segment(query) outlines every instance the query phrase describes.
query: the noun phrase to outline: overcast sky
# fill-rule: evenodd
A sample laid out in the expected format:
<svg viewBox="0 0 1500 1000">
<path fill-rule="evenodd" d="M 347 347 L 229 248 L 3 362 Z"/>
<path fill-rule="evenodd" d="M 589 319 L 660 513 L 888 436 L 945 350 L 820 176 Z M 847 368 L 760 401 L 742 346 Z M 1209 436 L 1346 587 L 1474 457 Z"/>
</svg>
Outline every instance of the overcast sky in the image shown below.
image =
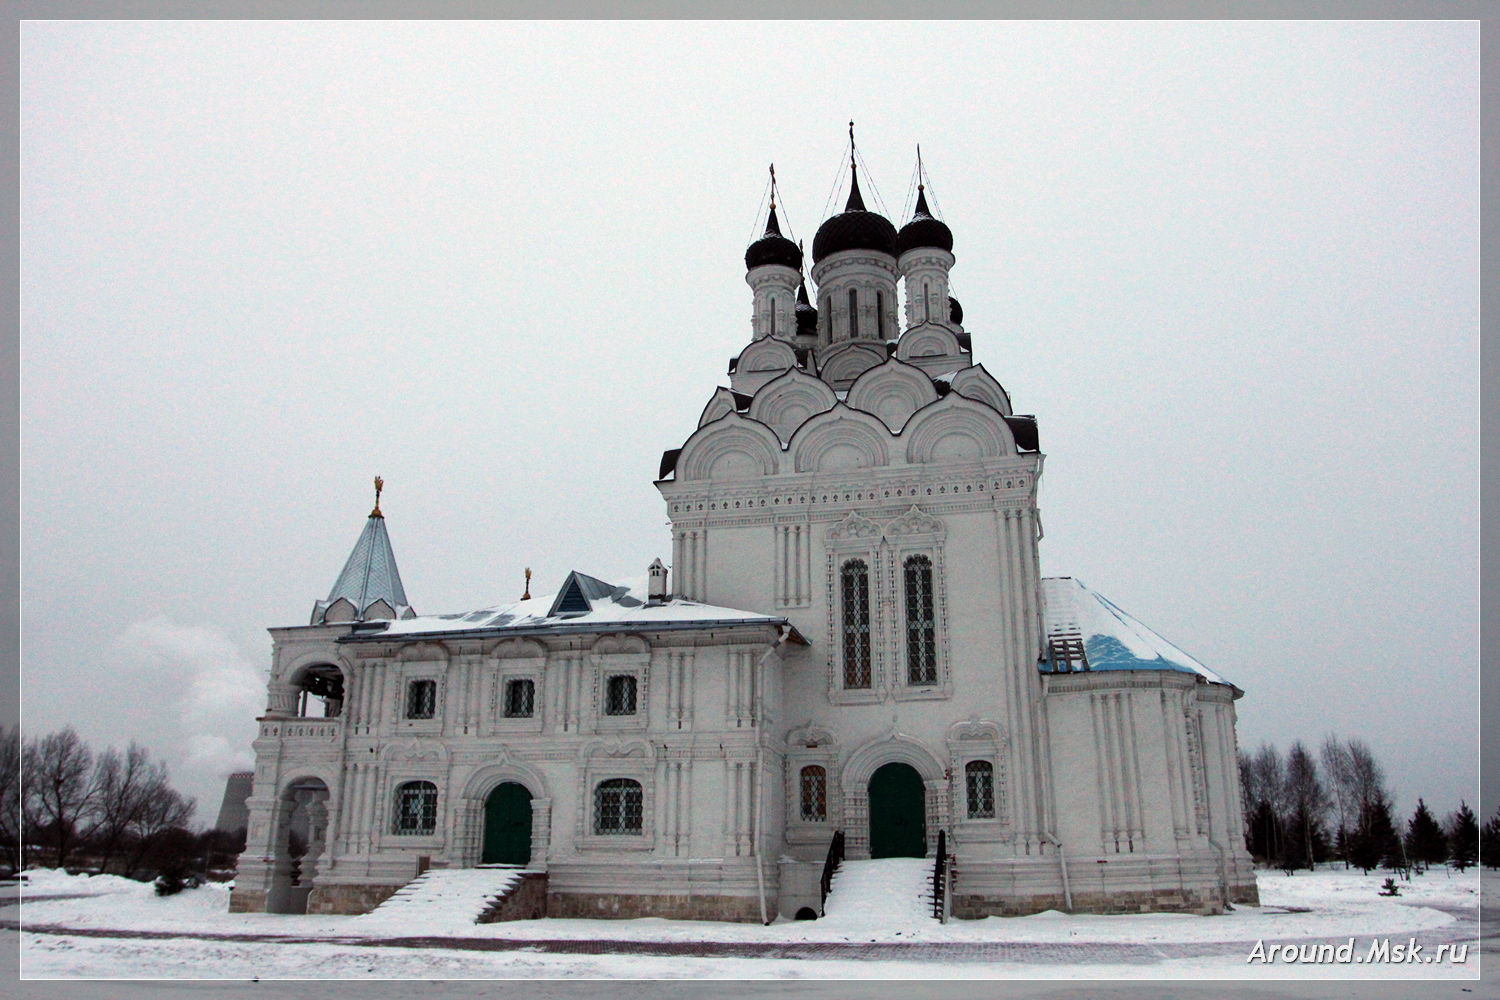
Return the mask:
<svg viewBox="0 0 1500 1000">
<path fill-rule="evenodd" d="M 1420 794 L 1439 812 L 1476 798 L 1478 775 L 1478 23 L 1455 22 L 932 23 L 32 23 L 21 24 L 22 717 L 30 733 L 73 724 L 97 746 L 138 738 L 163 758 L 212 823 L 228 771 L 249 766 L 274 626 L 303 624 L 342 566 L 370 508 L 375 474 L 407 594 L 420 613 L 461 611 L 516 599 L 526 565 L 546 593 L 574 568 L 608 579 L 639 575 L 671 546 L 655 476 L 661 451 L 680 446 L 750 331 L 742 251 L 758 230 L 768 163 L 776 163 L 785 225 L 809 244 L 844 168 L 847 121 L 855 119 L 867 194 L 900 223 L 909 217 L 916 143 L 956 245 L 953 283 L 979 360 L 1040 425 L 1044 574 L 1076 576 L 1237 684 L 1240 746 L 1358 736 L 1375 749 L 1406 814 Z"/>
</svg>

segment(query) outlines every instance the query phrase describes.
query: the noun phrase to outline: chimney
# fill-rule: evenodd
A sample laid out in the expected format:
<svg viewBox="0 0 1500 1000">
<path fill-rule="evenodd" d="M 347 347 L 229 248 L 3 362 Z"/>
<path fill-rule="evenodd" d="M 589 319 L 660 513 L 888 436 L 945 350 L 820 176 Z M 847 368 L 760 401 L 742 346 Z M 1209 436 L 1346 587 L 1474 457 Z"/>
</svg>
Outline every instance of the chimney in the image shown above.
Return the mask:
<svg viewBox="0 0 1500 1000">
<path fill-rule="evenodd" d="M 656 558 L 648 569 L 649 584 L 648 591 L 648 599 L 650 603 L 662 603 L 666 601 L 669 595 L 667 586 L 668 570 L 659 558 Z"/>
</svg>

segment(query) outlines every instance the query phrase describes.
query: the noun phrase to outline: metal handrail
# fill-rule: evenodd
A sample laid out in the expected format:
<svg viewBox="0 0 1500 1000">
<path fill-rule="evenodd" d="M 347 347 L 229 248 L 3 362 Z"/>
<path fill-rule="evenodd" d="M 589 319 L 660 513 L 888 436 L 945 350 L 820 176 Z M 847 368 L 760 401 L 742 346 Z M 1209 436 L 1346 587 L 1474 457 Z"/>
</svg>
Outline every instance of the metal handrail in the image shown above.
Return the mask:
<svg viewBox="0 0 1500 1000">
<path fill-rule="evenodd" d="M 933 917 L 942 921 L 944 916 L 944 903 L 946 890 L 948 859 L 946 848 L 946 830 L 939 830 L 937 848 L 932 877 L 932 889 Z"/>
<path fill-rule="evenodd" d="M 831 890 L 833 875 L 844 858 L 844 846 L 845 838 L 842 829 L 834 832 L 826 858 L 820 884 L 820 905 L 819 910 L 820 916 L 826 916 L 826 900 Z"/>
</svg>

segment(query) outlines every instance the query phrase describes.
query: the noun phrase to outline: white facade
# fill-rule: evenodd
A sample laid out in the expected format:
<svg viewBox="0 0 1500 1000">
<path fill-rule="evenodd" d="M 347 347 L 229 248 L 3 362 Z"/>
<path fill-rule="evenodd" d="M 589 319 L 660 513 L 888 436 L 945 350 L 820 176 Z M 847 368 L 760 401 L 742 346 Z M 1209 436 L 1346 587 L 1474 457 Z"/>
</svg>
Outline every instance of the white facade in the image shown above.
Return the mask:
<svg viewBox="0 0 1500 1000">
<path fill-rule="evenodd" d="M 752 920 L 819 907 L 819 879 L 834 831 L 844 831 L 848 857 L 932 853 L 943 830 L 956 867 L 955 914 L 1176 909 L 1209 912 L 1256 897 L 1240 809 L 1233 702 L 1241 692 L 1075 581 L 1039 578 L 1037 488 L 1043 465 L 1033 418 L 1013 415 L 1008 394 L 971 355 L 971 340 L 947 291 L 953 239 L 919 199 L 916 216 L 901 232 L 861 205 L 856 182 L 846 211 L 823 223 L 813 247 L 818 309 L 796 304 L 799 251 L 774 225 L 745 254 L 754 305 L 749 341 L 659 482 L 672 526 L 672 586 L 619 587 L 574 573 L 555 596 L 443 619 L 410 616 L 381 521 L 360 539 L 395 587 L 351 602 L 375 611 L 337 622 L 339 583 L 305 628 L 276 629 L 269 707 L 260 725 L 249 835 L 232 906 L 242 909 L 363 911 L 425 868 L 513 860 L 545 873 L 549 915 L 655 915 Z M 336 718 L 308 718 L 309 704 L 322 699 Z M 310 844 L 295 864 L 292 833 Z"/>
</svg>

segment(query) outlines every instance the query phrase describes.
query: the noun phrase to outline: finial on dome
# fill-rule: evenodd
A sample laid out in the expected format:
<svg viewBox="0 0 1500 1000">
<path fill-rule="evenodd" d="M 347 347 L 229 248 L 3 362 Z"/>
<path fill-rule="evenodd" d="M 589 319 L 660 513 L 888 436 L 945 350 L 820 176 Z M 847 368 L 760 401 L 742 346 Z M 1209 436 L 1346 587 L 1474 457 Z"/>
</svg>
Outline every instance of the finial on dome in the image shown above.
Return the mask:
<svg viewBox="0 0 1500 1000">
<path fill-rule="evenodd" d="M 384 518 L 379 505 L 380 497 L 384 484 L 382 478 L 377 475 L 374 479 L 375 495 L 375 504 L 370 516 L 372 518 Z"/>
<path fill-rule="evenodd" d="M 529 588 L 529 583 L 532 575 L 531 570 L 528 566 L 524 571 L 525 583 L 523 594 L 520 599 L 523 601 L 531 599 Z"/>
</svg>

